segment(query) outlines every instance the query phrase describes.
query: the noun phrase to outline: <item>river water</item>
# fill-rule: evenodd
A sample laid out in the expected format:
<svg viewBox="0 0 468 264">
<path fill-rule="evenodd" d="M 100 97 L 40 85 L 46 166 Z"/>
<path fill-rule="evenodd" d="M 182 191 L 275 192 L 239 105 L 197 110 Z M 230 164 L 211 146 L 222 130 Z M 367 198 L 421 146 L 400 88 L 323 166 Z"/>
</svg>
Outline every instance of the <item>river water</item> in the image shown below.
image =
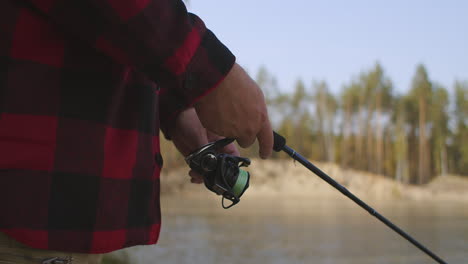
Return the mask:
<svg viewBox="0 0 468 264">
<path fill-rule="evenodd" d="M 189 198 L 174 196 L 166 197 L 162 200 L 163 218 L 162 231 L 158 245 L 135 247 L 126 250 L 132 257 L 132 263 L 144 264 L 163 263 L 191 264 L 232 263 L 273 263 L 360 264 L 373 263 L 386 264 L 435 263 L 433 260 L 352 202 L 338 193 L 333 197 L 286 198 L 279 196 L 251 196 L 242 200 L 240 204 L 229 210 L 222 209 L 219 200 L 208 194 Z M 449 263 L 468 263 L 468 203 L 406 201 L 398 200 L 374 202 L 370 200 L 366 200 L 370 205 Z"/>
</svg>

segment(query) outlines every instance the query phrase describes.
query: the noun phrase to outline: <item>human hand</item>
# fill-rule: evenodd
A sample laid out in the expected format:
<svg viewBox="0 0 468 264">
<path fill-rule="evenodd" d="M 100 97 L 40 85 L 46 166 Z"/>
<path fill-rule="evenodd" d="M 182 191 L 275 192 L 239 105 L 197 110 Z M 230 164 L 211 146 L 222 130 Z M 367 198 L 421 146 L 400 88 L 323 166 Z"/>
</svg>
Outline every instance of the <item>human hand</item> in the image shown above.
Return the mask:
<svg viewBox="0 0 468 264">
<path fill-rule="evenodd" d="M 205 144 L 224 138 L 211 132 L 204 128 L 200 121 L 194 108 L 189 108 L 179 114 L 174 123 L 169 129 L 169 134 L 174 144 L 179 151 L 185 157 Z M 219 151 L 232 155 L 239 156 L 240 154 L 235 145 L 232 142 Z M 192 183 L 203 183 L 203 177 L 194 171 L 192 169 L 189 173 Z"/>
<path fill-rule="evenodd" d="M 220 83 L 218 87 L 195 104 L 195 108 L 199 118 L 204 127 L 215 133 L 226 137 L 235 138 L 241 147 L 246 148 L 250 146 L 258 139 L 260 153 L 260 157 L 266 159 L 271 155 L 273 147 L 273 133 L 268 116 L 266 105 L 262 91 L 259 87 L 238 64 L 235 64 L 224 80 Z"/>
</svg>

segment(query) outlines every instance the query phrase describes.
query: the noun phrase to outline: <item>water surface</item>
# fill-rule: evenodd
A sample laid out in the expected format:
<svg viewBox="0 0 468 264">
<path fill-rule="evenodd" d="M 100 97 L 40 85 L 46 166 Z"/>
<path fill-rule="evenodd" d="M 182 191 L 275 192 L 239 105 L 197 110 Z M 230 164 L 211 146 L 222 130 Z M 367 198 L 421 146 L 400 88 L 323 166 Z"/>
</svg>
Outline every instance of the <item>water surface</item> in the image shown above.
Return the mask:
<svg viewBox="0 0 468 264">
<path fill-rule="evenodd" d="M 355 204 L 338 194 L 334 197 L 324 198 L 311 198 L 257 197 L 251 196 L 244 199 L 233 209 L 225 210 L 221 208 L 219 200 L 209 194 L 195 198 L 167 197 L 163 198 L 163 225 L 159 244 L 154 246 L 136 247 L 129 249 L 134 263 L 192 263 L 197 264 L 224 263 L 273 263 L 360 264 L 373 263 L 386 264 L 435 263 L 434 261 Z M 381 213 L 450 263 L 468 263 L 468 204 L 464 203 L 400 201 L 374 202 L 370 200 L 368 203 Z"/>
</svg>

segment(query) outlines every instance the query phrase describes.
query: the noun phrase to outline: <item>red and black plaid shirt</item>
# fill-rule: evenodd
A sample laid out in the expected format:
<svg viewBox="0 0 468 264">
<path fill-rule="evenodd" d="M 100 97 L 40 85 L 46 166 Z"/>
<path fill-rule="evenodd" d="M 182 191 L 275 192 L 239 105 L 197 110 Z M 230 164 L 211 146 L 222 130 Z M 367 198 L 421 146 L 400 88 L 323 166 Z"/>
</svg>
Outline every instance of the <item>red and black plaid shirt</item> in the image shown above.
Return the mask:
<svg viewBox="0 0 468 264">
<path fill-rule="evenodd" d="M 198 17 L 188 12 L 180 0 L 2 0 L 0 4 L 0 231 L 34 248 L 91 253 L 101 253 L 135 245 L 157 243 L 160 227 L 159 188 L 159 173 L 163 162 L 159 153 L 159 127 L 164 128 L 179 111 L 189 106 L 212 89 L 223 79 L 234 63 L 234 57 L 204 25 Z"/>
</svg>

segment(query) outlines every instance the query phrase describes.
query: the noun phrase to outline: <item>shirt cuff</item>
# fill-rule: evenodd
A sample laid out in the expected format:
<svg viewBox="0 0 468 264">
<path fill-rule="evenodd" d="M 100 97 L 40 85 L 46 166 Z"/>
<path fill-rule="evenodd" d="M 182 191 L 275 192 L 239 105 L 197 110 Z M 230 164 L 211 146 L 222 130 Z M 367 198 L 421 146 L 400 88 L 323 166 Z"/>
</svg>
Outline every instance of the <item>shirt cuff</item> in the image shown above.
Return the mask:
<svg viewBox="0 0 468 264">
<path fill-rule="evenodd" d="M 235 57 L 226 46 L 222 44 L 210 30 L 206 30 L 194 55 L 187 66 L 186 71 L 176 78 L 172 78 L 164 81 L 165 85 L 160 86 L 159 95 L 159 99 L 160 127 L 166 138 L 171 139 L 167 131 L 179 113 L 193 105 L 216 88 L 222 82 L 233 66 L 235 62 Z"/>
</svg>

